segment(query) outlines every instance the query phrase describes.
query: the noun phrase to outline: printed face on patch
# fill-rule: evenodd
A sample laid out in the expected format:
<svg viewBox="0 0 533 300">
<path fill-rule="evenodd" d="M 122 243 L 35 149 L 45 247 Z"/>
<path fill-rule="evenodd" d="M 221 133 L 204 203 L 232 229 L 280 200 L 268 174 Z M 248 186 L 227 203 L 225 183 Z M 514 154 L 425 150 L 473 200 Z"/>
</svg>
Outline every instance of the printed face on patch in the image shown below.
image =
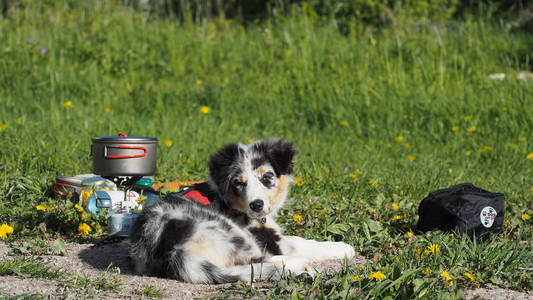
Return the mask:
<svg viewBox="0 0 533 300">
<path fill-rule="evenodd" d="M 286 198 L 289 190 L 290 176 L 295 159 L 295 150 L 289 142 L 282 140 L 268 140 L 255 142 L 249 145 L 234 145 L 239 148 L 230 152 L 235 154 L 230 165 L 224 166 L 212 161 L 221 157 L 228 159 L 227 153 L 213 156 L 210 165 L 211 179 L 217 183 L 216 175 L 211 166 L 225 167 L 230 170 L 226 177 L 228 181 L 225 188 L 227 201 L 233 208 L 245 213 L 252 218 L 259 219 L 278 209 L 282 205 Z"/>
</svg>

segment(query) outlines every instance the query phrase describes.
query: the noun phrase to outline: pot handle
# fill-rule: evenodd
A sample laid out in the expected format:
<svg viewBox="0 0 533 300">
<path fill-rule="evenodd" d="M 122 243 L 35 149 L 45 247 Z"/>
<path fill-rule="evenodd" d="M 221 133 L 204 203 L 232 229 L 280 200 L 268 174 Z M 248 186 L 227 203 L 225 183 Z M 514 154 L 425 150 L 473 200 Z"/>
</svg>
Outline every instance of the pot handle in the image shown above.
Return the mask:
<svg viewBox="0 0 533 300">
<path fill-rule="evenodd" d="M 148 150 L 144 147 L 136 146 L 129 146 L 121 145 L 117 147 L 107 146 L 105 146 L 104 151 L 104 157 L 113 159 L 116 158 L 136 158 L 145 157 Z M 133 149 L 141 150 L 145 151 L 141 154 L 133 155 L 107 155 L 108 148 Z"/>
</svg>

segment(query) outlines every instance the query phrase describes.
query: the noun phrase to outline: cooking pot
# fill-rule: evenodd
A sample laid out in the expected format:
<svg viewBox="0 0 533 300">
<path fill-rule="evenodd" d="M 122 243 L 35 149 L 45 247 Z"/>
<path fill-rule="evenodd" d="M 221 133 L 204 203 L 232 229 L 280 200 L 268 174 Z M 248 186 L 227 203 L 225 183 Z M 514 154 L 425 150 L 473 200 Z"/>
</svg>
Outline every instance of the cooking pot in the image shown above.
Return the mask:
<svg viewBox="0 0 533 300">
<path fill-rule="evenodd" d="M 156 153 L 157 139 L 152 137 L 125 136 L 123 133 L 118 136 L 105 136 L 92 138 L 91 153 L 93 165 L 93 173 L 102 176 L 134 176 L 153 175 L 156 170 Z"/>
</svg>

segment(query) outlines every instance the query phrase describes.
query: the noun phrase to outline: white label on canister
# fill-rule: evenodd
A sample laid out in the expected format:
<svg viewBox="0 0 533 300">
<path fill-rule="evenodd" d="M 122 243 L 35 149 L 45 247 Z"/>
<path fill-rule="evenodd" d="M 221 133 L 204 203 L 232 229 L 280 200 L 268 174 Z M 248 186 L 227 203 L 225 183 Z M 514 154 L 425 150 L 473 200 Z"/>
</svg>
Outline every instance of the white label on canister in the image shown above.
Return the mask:
<svg viewBox="0 0 533 300">
<path fill-rule="evenodd" d="M 493 207 L 487 206 L 482 209 L 480 215 L 481 223 L 482 223 L 484 227 L 489 228 L 492 226 L 497 215 L 497 213 L 495 209 Z"/>
</svg>

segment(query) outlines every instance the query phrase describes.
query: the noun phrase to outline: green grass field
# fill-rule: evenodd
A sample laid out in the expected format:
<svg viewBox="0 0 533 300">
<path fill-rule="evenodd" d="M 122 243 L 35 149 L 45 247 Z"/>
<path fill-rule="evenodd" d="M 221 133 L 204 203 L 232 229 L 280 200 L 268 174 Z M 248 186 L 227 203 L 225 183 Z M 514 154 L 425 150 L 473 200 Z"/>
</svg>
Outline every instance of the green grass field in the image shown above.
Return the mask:
<svg viewBox="0 0 533 300">
<path fill-rule="evenodd" d="M 287 228 L 287 233 L 310 238 L 346 241 L 372 262 L 361 268 L 351 267 L 341 274 L 314 278 L 294 276 L 275 289 L 259 290 L 237 284 L 226 296 L 266 296 L 272 298 L 328 298 L 376 297 L 409 298 L 460 297 L 462 290 L 479 287 L 533 290 L 532 227 L 533 195 L 533 81 L 514 80 L 516 74 L 531 67 L 533 35 L 505 29 L 504 25 L 474 17 L 443 24 L 411 21 L 383 28 L 372 34 L 355 28 L 348 36 L 338 32 L 334 21 L 301 12 L 244 26 L 232 21 L 216 21 L 184 26 L 171 19 L 157 19 L 104 1 L 74 9 L 61 5 L 36 5 L 10 12 L 0 23 L 0 223 L 14 227 L 14 232 L 3 239 L 8 243 L 27 240 L 80 237 L 77 228 L 82 221 L 72 204 L 49 198 L 46 192 L 57 176 L 91 173 L 91 137 L 122 133 L 159 138 L 156 181 L 205 180 L 209 155 L 226 143 L 283 137 L 294 142 L 299 151 L 296 178 L 289 203 L 277 220 Z M 418 204 L 429 192 L 463 182 L 471 182 L 481 188 L 506 194 L 505 230 L 488 243 L 478 244 L 463 238 L 436 232 L 411 237 L 392 225 L 416 223 Z M 90 236 L 106 234 L 95 219 Z M 487 77 L 493 73 L 508 73 L 511 79 L 492 80 Z M 373 272 L 381 272 L 387 277 L 379 281 L 368 277 Z M 441 251 L 423 254 L 434 243 Z M 44 233 L 37 228 L 42 221 L 49 229 Z M 36 204 L 48 207 L 45 211 L 36 211 Z M 445 271 L 451 276 L 447 282 L 441 274 Z M 207 115 L 200 111 L 202 105 L 209 108 Z"/>
</svg>

